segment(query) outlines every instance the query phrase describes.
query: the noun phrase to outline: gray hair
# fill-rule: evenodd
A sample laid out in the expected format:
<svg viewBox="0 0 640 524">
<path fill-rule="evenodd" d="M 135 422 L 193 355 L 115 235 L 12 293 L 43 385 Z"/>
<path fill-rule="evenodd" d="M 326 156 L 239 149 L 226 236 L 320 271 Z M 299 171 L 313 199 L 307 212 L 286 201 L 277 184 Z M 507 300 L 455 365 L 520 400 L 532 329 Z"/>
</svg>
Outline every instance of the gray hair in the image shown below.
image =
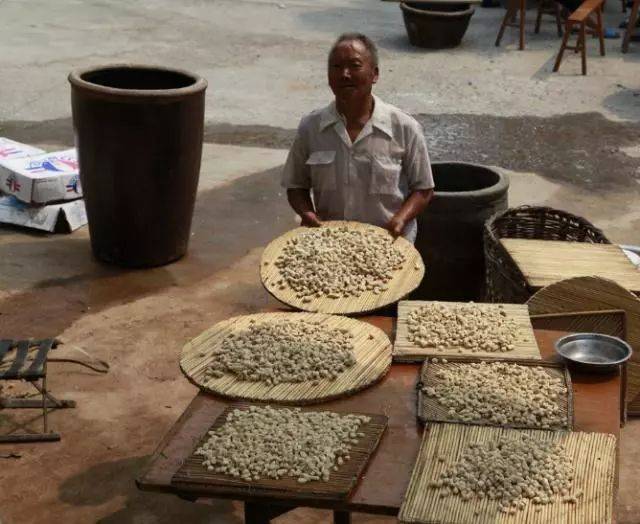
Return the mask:
<svg viewBox="0 0 640 524">
<path fill-rule="evenodd" d="M 374 67 L 378 67 L 378 52 L 377 47 L 373 41 L 369 37 L 362 33 L 354 32 L 350 32 L 348 33 L 344 33 L 339 36 L 334 43 L 329 53 L 329 58 L 338 45 L 346 41 L 358 41 L 362 43 L 369 53 Z"/>
</svg>

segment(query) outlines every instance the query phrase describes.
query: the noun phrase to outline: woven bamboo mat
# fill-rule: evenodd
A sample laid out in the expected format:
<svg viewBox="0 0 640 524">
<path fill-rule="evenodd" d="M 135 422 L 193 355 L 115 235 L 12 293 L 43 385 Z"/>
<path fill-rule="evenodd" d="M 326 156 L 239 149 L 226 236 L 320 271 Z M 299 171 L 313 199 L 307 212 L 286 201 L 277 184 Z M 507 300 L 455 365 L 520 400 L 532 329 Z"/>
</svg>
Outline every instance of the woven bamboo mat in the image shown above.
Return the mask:
<svg viewBox="0 0 640 524">
<path fill-rule="evenodd" d="M 229 412 L 235 409 L 248 409 L 250 404 L 238 403 L 228 407 L 223 414 L 219 416 L 194 448 L 192 453 L 173 476 L 171 483 L 182 490 L 187 491 L 192 490 L 198 492 L 206 491 L 213 495 L 217 494 L 236 495 L 241 498 L 250 494 L 254 496 L 271 496 L 280 499 L 320 498 L 341 500 L 347 497 L 355 486 L 377 446 L 387 426 L 388 418 L 382 415 L 364 414 L 371 418 L 370 422 L 361 426 L 359 431 L 365 434 L 351 449 L 349 454 L 351 458 L 332 472 L 328 481 L 314 481 L 304 484 L 299 484 L 295 478 L 265 479 L 249 482 L 229 476 L 210 472 L 202 465 L 203 457 L 193 454 L 207 439 L 209 431 L 217 429 L 223 425 Z"/>
<path fill-rule="evenodd" d="M 525 524 L 576 524 L 591 523 L 604 524 L 612 522 L 616 445 L 613 434 L 507 429 L 493 427 L 435 423 L 425 432 L 419 453 L 399 515 L 399 521 L 406 523 L 443 524 L 496 524 L 500 523 Z M 575 471 L 573 493 L 583 489 L 584 493 L 576 504 L 563 503 L 560 495 L 555 502 L 544 506 L 541 512 L 535 512 L 535 505 L 528 503 L 524 509 L 513 515 L 502 514 L 498 509 L 498 503 L 487 498 L 464 501 L 460 498 L 452 496 L 440 498 L 439 489 L 429 488 L 429 483 L 437 479 L 444 470 L 460 459 L 465 448 L 472 442 L 486 442 L 505 436 L 516 436 L 524 433 L 540 440 L 551 440 L 560 442 L 566 446 L 567 452 L 573 459 Z M 444 457 L 444 462 L 439 461 L 436 457 Z"/>
<path fill-rule="evenodd" d="M 580 277 L 572 279 L 568 279 L 546 287 L 533 295 L 527 302 L 532 315 L 552 313 L 607 310 L 617 309 L 626 311 L 626 323 L 627 341 L 634 350 L 630 360 L 627 365 L 627 404 L 629 414 L 640 415 L 640 299 L 613 281 L 597 277 Z"/>
<path fill-rule="evenodd" d="M 388 289 L 378 294 L 368 291 L 357 297 L 352 297 L 333 299 L 324 297 L 318 298 L 306 303 L 297 297 L 295 292 L 288 287 L 282 291 L 277 284 L 282 278 L 279 270 L 274 263 L 283 249 L 287 241 L 304 232 L 308 232 L 310 228 L 300 227 L 286 233 L 272 241 L 264 250 L 261 261 L 260 272 L 262 283 L 269 293 L 282 302 L 293 307 L 304 311 L 319 312 L 335 314 L 364 314 L 394 303 L 408 295 L 412 291 L 417 288 L 422 280 L 425 271 L 424 264 L 419 253 L 412 244 L 402 237 L 397 238 L 394 245 L 404 254 L 406 259 L 402 269 L 397 272 L 388 285 Z M 341 221 L 328 221 L 323 223 L 323 227 L 347 227 L 358 230 L 369 231 L 380 234 L 389 235 L 383 228 L 357 222 Z"/>
<path fill-rule="evenodd" d="M 505 238 L 500 240 L 524 275 L 529 285 L 534 288 L 540 288 L 568 278 L 584 276 L 598 276 L 612 280 L 630 291 L 640 292 L 640 272 L 626 256 L 619 246 L 611 244 L 601 244 L 582 242 L 571 242 Z"/>
<path fill-rule="evenodd" d="M 439 370 L 460 367 L 471 364 L 468 362 L 449 362 L 445 364 L 425 360 L 420 372 L 420 381 L 417 386 L 418 392 L 418 418 L 422 423 L 439 422 L 445 422 L 489 426 L 498 426 L 497 424 L 486 419 L 470 422 L 464 422 L 459 420 L 454 416 L 449 415 L 448 409 L 440 404 L 435 397 L 430 397 L 422 391 L 422 386 L 436 386 L 443 381 L 436 376 Z M 573 426 L 573 395 L 570 376 L 568 370 L 563 365 L 545 362 L 531 363 L 519 362 L 511 365 L 539 366 L 543 368 L 546 373 L 553 377 L 561 378 L 567 390 L 567 394 L 556 402 L 565 423 L 549 429 L 562 430 L 571 430 Z M 501 427 L 529 429 L 536 429 L 529 426 L 507 424 Z M 481 362 L 480 358 L 474 362 Z"/>
<path fill-rule="evenodd" d="M 414 309 L 430 303 L 437 303 L 454 307 L 463 303 L 447 302 L 401 301 L 398 305 L 398 318 L 396 338 L 393 350 L 393 359 L 397 362 L 421 362 L 427 357 L 444 357 L 448 359 L 463 360 L 482 358 L 488 360 L 538 360 L 542 358 L 536 341 L 529 317 L 529 312 L 526 305 L 514 304 L 493 304 L 477 303 L 473 306 L 483 309 L 496 309 L 501 305 L 507 314 L 507 318 L 513 319 L 518 325 L 517 337 L 514 350 L 506 352 L 494 352 L 480 351 L 474 352 L 468 349 L 460 347 L 448 347 L 441 350 L 431 347 L 422 348 L 409 340 L 408 335 L 407 316 Z"/>
<path fill-rule="evenodd" d="M 391 365 L 391 342 L 383 331 L 367 323 L 345 317 L 313 313 L 264 313 L 236 317 L 220 322 L 185 345 L 182 351 L 180 365 L 182 370 L 190 380 L 203 389 L 227 398 L 274 402 L 290 404 L 306 404 L 344 397 L 370 386 L 384 377 Z M 269 386 L 262 382 L 254 382 L 239 380 L 234 374 L 226 373 L 220 378 L 208 378 L 205 371 L 214 358 L 212 352 L 220 347 L 225 337 L 235 331 L 248 329 L 250 323 L 275 322 L 286 320 L 293 321 L 299 320 L 320 321 L 329 329 L 349 329 L 354 336 L 353 341 L 356 363 L 342 373 L 334 380 L 324 379 L 318 380 L 315 386 L 311 382 L 285 383 Z"/>
</svg>

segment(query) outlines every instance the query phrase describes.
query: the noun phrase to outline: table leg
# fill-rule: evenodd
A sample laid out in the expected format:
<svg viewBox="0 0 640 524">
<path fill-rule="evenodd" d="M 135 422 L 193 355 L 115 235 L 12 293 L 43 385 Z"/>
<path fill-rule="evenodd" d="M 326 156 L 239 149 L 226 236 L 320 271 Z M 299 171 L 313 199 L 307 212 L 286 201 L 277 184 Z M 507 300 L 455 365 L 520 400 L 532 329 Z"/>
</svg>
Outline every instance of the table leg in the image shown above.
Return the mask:
<svg viewBox="0 0 640 524">
<path fill-rule="evenodd" d="M 334 511 L 334 516 L 333 518 L 334 524 L 351 524 L 351 513 L 347 511 Z"/>
<path fill-rule="evenodd" d="M 245 524 L 270 524 L 271 520 L 292 510 L 295 509 L 295 506 L 284 506 L 244 502 L 244 516 Z"/>
<path fill-rule="evenodd" d="M 579 35 L 580 43 L 581 54 L 582 70 L 582 75 L 587 75 L 586 52 L 586 37 L 585 39 L 586 31 L 585 22 L 582 22 L 580 26 L 580 31 Z"/>
<path fill-rule="evenodd" d="M 599 38 L 600 52 L 601 56 L 605 56 L 605 47 L 603 34 L 602 11 L 601 5 L 596 12 L 597 16 L 598 38 Z"/>
<path fill-rule="evenodd" d="M 558 72 L 559 68 L 561 62 L 572 30 L 572 24 L 569 20 L 566 24 L 562 43 L 552 72 Z"/>
<path fill-rule="evenodd" d="M 622 48 L 622 52 L 625 53 L 629 50 L 628 49 L 630 38 L 636 28 L 635 27 L 636 21 L 638 17 L 638 13 L 640 6 L 640 1 L 636 0 L 633 4 L 630 16 L 629 17 L 628 22 L 623 41 Z"/>
<path fill-rule="evenodd" d="M 519 9 L 520 14 L 519 35 L 519 50 L 524 50 L 525 46 L 525 36 L 526 0 L 520 0 Z"/>
<path fill-rule="evenodd" d="M 514 18 L 517 11 L 518 5 L 516 4 L 516 0 L 508 0 L 507 7 L 504 17 L 502 22 L 496 39 L 495 46 L 499 46 L 505 30 L 510 21 L 513 16 Z"/>
</svg>

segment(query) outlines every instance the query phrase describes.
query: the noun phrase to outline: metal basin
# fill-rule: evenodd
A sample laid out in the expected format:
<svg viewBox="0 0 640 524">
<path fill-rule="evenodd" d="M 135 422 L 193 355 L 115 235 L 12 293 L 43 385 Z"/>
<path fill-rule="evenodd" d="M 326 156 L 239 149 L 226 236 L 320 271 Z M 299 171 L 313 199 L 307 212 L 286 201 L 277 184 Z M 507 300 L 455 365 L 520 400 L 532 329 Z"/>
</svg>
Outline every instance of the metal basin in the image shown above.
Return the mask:
<svg viewBox="0 0 640 524">
<path fill-rule="evenodd" d="M 609 372 L 615 370 L 617 366 L 627 361 L 632 353 L 631 347 L 624 341 L 616 337 L 592 333 L 578 333 L 563 337 L 555 343 L 555 351 L 575 367 L 588 372 Z"/>
</svg>

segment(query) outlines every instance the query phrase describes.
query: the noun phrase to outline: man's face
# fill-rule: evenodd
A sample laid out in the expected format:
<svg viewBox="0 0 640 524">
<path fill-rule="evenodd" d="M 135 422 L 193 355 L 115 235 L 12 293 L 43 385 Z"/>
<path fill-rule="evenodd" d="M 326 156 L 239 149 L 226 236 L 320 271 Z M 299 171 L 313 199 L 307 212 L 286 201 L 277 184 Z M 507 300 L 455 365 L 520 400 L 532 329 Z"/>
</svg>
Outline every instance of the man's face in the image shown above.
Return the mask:
<svg viewBox="0 0 640 524">
<path fill-rule="evenodd" d="M 372 87 L 378 80 L 378 68 L 373 66 L 371 55 L 362 42 L 358 40 L 342 41 L 333 51 L 329 58 L 328 75 L 329 85 L 337 100 L 347 104 L 367 96 L 371 93 Z"/>
</svg>

